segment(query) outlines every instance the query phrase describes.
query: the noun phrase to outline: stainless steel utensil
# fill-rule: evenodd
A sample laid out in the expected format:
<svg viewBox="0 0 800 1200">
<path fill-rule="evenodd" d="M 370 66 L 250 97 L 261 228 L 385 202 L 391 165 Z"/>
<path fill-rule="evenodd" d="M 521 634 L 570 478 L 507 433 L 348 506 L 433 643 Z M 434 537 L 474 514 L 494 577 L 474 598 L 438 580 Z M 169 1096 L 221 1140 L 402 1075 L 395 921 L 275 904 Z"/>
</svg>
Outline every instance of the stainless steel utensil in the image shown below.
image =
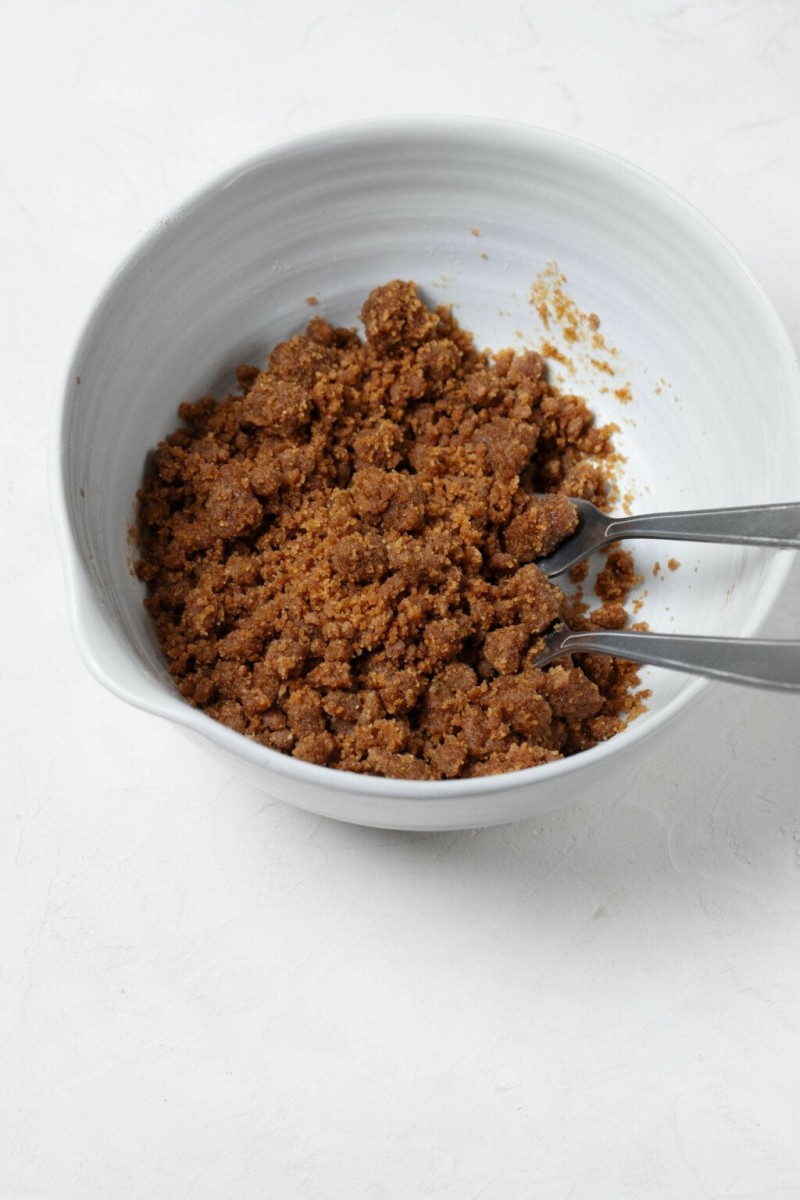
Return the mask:
<svg viewBox="0 0 800 1200">
<path fill-rule="evenodd" d="M 606 630 L 574 631 L 561 623 L 544 636 L 545 646 L 532 665 L 543 665 L 566 654 L 595 652 L 750 686 L 786 691 L 800 691 L 800 641 L 663 634 L 630 630 Z"/>
<path fill-rule="evenodd" d="M 587 500 L 571 499 L 579 514 L 579 525 L 576 531 L 551 554 L 537 560 L 537 566 L 550 578 L 571 568 L 597 549 L 621 539 L 645 538 L 800 548 L 800 503 L 789 503 L 718 509 L 694 510 L 620 517 L 607 515 Z"/>
</svg>

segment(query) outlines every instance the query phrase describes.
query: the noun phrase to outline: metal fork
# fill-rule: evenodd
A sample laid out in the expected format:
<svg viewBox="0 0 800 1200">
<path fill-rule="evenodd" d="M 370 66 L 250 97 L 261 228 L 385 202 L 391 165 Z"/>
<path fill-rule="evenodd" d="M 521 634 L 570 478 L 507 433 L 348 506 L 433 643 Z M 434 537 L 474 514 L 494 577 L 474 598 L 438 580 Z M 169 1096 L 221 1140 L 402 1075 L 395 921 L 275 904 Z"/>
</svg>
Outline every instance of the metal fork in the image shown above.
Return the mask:
<svg viewBox="0 0 800 1200">
<path fill-rule="evenodd" d="M 566 654 L 594 652 L 749 686 L 785 691 L 800 691 L 800 641 L 663 634 L 629 630 L 600 630 L 574 631 L 560 623 L 544 636 L 544 647 L 531 664 L 542 666 Z"/>
<path fill-rule="evenodd" d="M 570 498 L 579 513 L 578 529 L 552 553 L 537 560 L 537 565 L 549 578 L 562 573 L 587 557 L 595 550 L 623 538 L 654 538 L 749 545 L 800 548 L 800 503 L 790 503 L 715 509 L 693 510 L 623 517 L 612 517 L 602 512 L 588 500 Z"/>
</svg>

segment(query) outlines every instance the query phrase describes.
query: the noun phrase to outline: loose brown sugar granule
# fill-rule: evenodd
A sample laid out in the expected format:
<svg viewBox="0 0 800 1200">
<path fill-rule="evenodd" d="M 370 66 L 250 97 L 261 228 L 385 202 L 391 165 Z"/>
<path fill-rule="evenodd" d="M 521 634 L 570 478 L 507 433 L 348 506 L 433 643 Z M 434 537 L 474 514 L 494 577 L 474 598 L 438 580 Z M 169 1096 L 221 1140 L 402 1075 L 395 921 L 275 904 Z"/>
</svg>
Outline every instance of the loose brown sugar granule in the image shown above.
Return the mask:
<svg viewBox="0 0 800 1200">
<path fill-rule="evenodd" d="M 538 638 L 558 617 L 580 626 L 618 628 L 628 619 L 620 602 L 636 574 L 623 557 L 608 558 L 601 607 L 590 614 L 547 580 L 532 561 L 572 532 L 576 517 L 566 495 L 605 498 L 604 461 L 612 455 L 610 428 L 598 428 L 581 398 L 559 394 L 547 379 L 543 359 L 535 352 L 481 354 L 447 309 L 427 309 L 412 283 L 395 281 L 372 292 L 361 310 L 367 341 L 316 316 L 304 332 L 274 347 L 265 371 L 247 364 L 236 372 L 240 394 L 180 406 L 183 426 L 160 444 L 139 498 L 139 575 L 149 586 L 147 605 L 176 685 L 187 700 L 218 720 L 272 748 L 324 766 L 411 779 L 445 779 L 516 770 L 574 753 L 618 732 L 634 708 L 635 666 L 593 655 L 540 670 L 533 663 Z"/>
<path fill-rule="evenodd" d="M 643 581 L 643 577 L 637 573 L 631 553 L 620 549 L 612 549 L 607 555 L 606 564 L 600 572 L 595 585 L 596 594 L 604 601 L 623 600 L 631 590 Z"/>
</svg>

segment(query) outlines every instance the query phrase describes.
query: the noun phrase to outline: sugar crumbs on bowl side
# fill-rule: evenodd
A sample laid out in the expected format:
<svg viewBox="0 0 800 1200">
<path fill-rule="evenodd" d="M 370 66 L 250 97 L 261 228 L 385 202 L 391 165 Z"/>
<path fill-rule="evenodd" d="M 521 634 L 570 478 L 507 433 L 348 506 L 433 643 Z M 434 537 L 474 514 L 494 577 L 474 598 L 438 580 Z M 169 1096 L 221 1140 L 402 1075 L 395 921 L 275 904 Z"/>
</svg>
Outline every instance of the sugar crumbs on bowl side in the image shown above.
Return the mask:
<svg viewBox="0 0 800 1200">
<path fill-rule="evenodd" d="M 607 339 L 600 329 L 600 320 L 596 312 L 582 310 L 569 292 L 567 277 L 556 261 L 550 259 L 536 277 L 529 291 L 529 302 L 535 308 L 547 337 L 542 346 L 542 352 L 546 357 L 562 364 L 574 375 L 577 363 L 615 382 L 621 368 L 619 351 Z M 599 385 L 598 391 L 612 393 L 621 404 L 626 405 L 632 402 L 633 396 L 630 383 Z"/>
<path fill-rule="evenodd" d="M 548 380 L 544 358 L 532 351 L 480 352 L 446 307 L 428 308 L 413 283 L 396 280 L 371 292 L 360 312 L 366 337 L 314 317 L 305 332 L 275 346 L 265 366 L 241 365 L 237 391 L 219 400 L 208 396 L 180 406 L 181 427 L 159 445 L 138 498 L 138 575 L 148 584 L 147 604 L 174 682 L 187 701 L 249 738 L 305 761 L 362 773 L 413 779 L 447 779 L 512 771 L 571 755 L 619 732 L 641 703 L 635 664 L 599 655 L 564 658 L 544 670 L 533 664 L 539 638 L 559 618 L 578 628 L 619 628 L 628 621 L 622 600 L 638 578 L 629 557 L 610 556 L 601 578 L 599 608 L 572 599 L 546 579 L 534 562 L 570 533 L 578 520 L 568 495 L 608 503 L 607 464 L 613 460 L 612 427 L 598 427 L 582 398 L 560 393 Z"/>
</svg>

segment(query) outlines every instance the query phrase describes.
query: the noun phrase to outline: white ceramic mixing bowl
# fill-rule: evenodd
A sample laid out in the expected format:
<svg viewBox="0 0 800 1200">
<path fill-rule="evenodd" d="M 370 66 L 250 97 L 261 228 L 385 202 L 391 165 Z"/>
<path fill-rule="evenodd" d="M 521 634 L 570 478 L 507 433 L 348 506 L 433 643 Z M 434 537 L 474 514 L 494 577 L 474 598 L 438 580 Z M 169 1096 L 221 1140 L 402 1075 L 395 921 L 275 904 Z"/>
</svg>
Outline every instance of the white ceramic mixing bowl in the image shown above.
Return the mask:
<svg viewBox="0 0 800 1200">
<path fill-rule="evenodd" d="M 178 403 L 227 388 L 239 362 L 262 362 L 274 343 L 302 329 L 312 314 L 304 299 L 316 295 L 319 315 L 350 326 L 372 287 L 397 277 L 414 279 L 427 299 L 450 304 L 481 346 L 538 345 L 546 332 L 530 296 L 532 282 L 548 261 L 556 260 L 580 309 L 599 314 L 605 339 L 617 349 L 614 379 L 584 356 L 575 356 L 573 372 L 554 362 L 560 383 L 587 396 L 600 419 L 619 423 L 618 447 L 626 457 L 624 481 L 640 511 L 796 500 L 800 491 L 800 378 L 786 333 L 748 269 L 708 222 L 674 193 L 634 167 L 576 140 L 522 126 L 473 119 L 399 118 L 329 130 L 272 149 L 212 183 L 158 226 L 113 277 L 86 325 L 66 376 L 53 454 L 54 498 L 74 631 L 82 656 L 97 678 L 119 697 L 170 719 L 268 793 L 320 814 L 370 825 L 411 829 L 473 827 L 533 816 L 629 775 L 656 735 L 708 685 L 697 678 L 653 670 L 643 672 L 653 692 L 648 711 L 617 737 L 570 759 L 502 776 L 429 783 L 351 775 L 280 755 L 219 724 L 184 702 L 169 681 L 143 601 L 144 589 L 132 574 L 128 533 L 148 451 L 175 426 Z M 651 546 L 635 552 L 646 567 L 675 553 L 683 568 L 650 581 L 639 616 L 655 628 L 702 634 L 753 635 L 786 579 L 790 554 L 729 547 Z M 635 399 L 623 405 L 613 393 L 628 386 Z"/>
</svg>

